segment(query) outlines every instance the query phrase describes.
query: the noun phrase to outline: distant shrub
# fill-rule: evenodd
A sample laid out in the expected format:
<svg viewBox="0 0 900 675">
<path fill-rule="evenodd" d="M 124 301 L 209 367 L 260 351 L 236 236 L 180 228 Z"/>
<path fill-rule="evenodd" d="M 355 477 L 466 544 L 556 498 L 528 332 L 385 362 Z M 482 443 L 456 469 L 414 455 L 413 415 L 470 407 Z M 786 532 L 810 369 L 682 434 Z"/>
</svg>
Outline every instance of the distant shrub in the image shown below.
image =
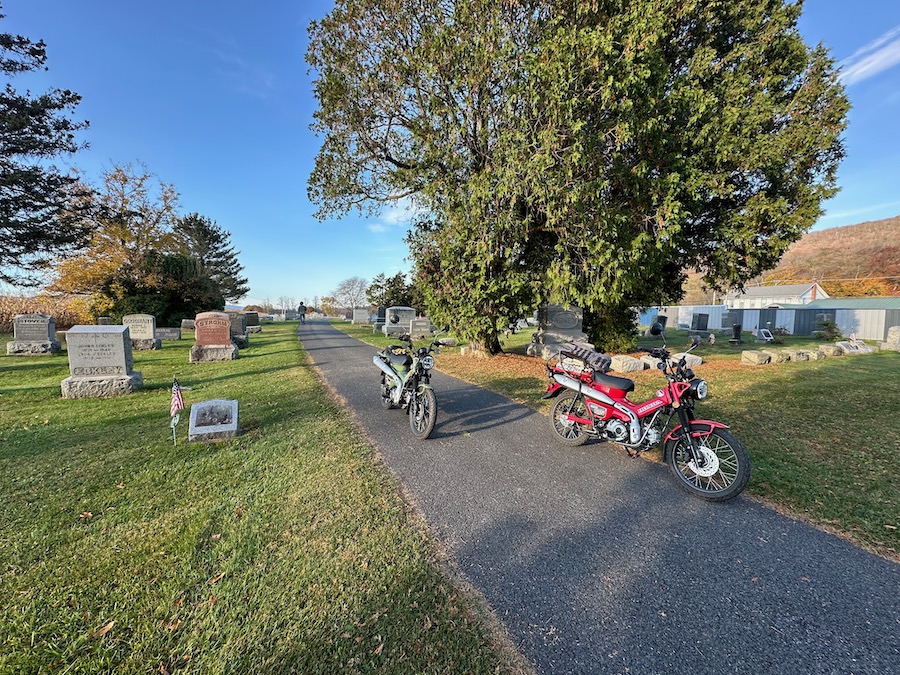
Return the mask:
<svg viewBox="0 0 900 675">
<path fill-rule="evenodd" d="M 65 330 L 79 324 L 93 324 L 93 320 L 87 300 L 74 296 L 54 297 L 41 295 L 32 297 L 22 296 L 0 296 L 0 333 L 13 333 L 13 319 L 18 314 L 40 313 L 52 316 L 57 330 Z"/>
<path fill-rule="evenodd" d="M 842 339 L 843 335 L 839 327 L 834 322 L 827 320 L 818 323 L 818 330 L 813 333 L 814 336 L 821 336 L 821 339 L 828 341 L 833 341 Z"/>
</svg>

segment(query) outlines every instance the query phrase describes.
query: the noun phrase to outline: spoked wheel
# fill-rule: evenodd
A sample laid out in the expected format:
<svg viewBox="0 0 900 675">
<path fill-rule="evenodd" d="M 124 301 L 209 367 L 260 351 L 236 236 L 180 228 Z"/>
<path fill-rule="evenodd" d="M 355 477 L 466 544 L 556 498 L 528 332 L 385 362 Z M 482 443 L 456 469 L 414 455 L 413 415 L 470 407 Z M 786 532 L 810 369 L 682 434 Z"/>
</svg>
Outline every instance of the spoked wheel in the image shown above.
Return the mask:
<svg viewBox="0 0 900 675">
<path fill-rule="evenodd" d="M 750 476 L 750 463 L 748 453 L 741 443 L 729 432 L 723 429 L 713 429 L 709 434 L 695 438 L 702 456 L 700 462 L 696 462 L 692 459 L 689 446 L 684 439 L 678 439 L 669 449 L 667 460 L 670 469 L 677 478 L 680 486 L 689 493 L 709 501 L 723 501 L 733 498 L 742 492 L 748 483 Z"/>
<path fill-rule="evenodd" d="M 387 384 L 386 377 L 383 373 L 381 379 L 381 406 L 384 410 L 388 410 L 394 407 L 391 396 L 390 389 Z"/>
<path fill-rule="evenodd" d="M 427 439 L 433 431 L 436 421 L 437 403 L 434 391 L 428 387 L 419 391 L 413 391 L 408 410 L 410 427 L 413 434 L 419 440 Z"/>
<path fill-rule="evenodd" d="M 589 434 L 583 424 L 571 421 L 567 418 L 569 414 L 583 418 L 589 418 L 583 398 L 573 391 L 568 390 L 559 395 L 553 407 L 550 417 L 551 428 L 559 441 L 566 445 L 574 447 L 582 445 L 588 440 Z"/>
</svg>

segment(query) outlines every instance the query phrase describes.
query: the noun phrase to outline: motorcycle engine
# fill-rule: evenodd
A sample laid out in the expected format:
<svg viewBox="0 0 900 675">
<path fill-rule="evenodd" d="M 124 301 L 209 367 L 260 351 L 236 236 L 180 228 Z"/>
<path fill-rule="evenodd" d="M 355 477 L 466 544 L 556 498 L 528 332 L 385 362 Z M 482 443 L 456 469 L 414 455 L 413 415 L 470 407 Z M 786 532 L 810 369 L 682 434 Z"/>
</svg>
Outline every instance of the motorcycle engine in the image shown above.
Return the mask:
<svg viewBox="0 0 900 675">
<path fill-rule="evenodd" d="M 609 439 L 617 443 L 624 443 L 628 441 L 628 428 L 624 423 L 616 419 L 608 421 L 604 429 L 604 435 Z"/>
</svg>

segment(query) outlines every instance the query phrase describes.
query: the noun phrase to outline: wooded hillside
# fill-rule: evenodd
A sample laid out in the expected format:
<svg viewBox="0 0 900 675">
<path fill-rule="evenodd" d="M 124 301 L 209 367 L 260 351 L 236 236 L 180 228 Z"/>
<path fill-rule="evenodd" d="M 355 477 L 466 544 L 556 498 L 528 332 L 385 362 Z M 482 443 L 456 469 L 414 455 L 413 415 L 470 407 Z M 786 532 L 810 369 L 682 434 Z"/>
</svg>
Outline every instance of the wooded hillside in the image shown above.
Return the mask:
<svg viewBox="0 0 900 675">
<path fill-rule="evenodd" d="M 792 283 L 817 280 L 832 297 L 900 295 L 900 216 L 892 218 L 811 232 L 792 245 L 784 255 L 778 267 L 764 276 L 764 283 Z"/>
<path fill-rule="evenodd" d="M 811 232 L 807 234 L 789 248 L 776 268 L 765 274 L 761 281 L 765 284 L 788 284 L 818 281 L 831 297 L 900 296 L 900 216 L 892 218 Z M 707 304 L 721 301 L 721 294 L 716 295 L 703 289 L 699 275 L 690 273 L 685 288 L 684 304 Z"/>
</svg>

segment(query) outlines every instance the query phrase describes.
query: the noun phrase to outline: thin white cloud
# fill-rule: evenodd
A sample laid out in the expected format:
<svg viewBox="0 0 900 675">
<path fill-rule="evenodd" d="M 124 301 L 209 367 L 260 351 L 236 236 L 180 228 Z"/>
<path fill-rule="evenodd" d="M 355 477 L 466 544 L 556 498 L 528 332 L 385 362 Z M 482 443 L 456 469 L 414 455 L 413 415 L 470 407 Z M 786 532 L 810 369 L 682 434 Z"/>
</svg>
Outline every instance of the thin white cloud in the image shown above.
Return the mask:
<svg viewBox="0 0 900 675">
<path fill-rule="evenodd" d="M 857 209 L 846 210 L 829 213 L 821 218 L 820 221 L 825 221 L 837 219 L 842 219 L 856 216 L 884 209 L 900 207 L 900 201 L 893 201 L 895 202 L 884 203 Z"/>
<path fill-rule="evenodd" d="M 840 78 L 845 84 L 850 85 L 870 78 L 900 63 L 900 26 L 894 28 L 859 50 L 839 64 L 841 68 Z"/>
<path fill-rule="evenodd" d="M 399 229 L 406 229 L 421 211 L 408 199 L 401 199 L 396 202 L 390 207 L 384 210 L 379 216 L 377 221 L 367 223 L 366 227 L 372 232 L 377 234 Z"/>
<path fill-rule="evenodd" d="M 388 226 L 383 223 L 373 222 L 375 223 L 368 223 L 366 226 L 370 231 L 377 234 L 385 232 L 388 230 Z"/>
</svg>

